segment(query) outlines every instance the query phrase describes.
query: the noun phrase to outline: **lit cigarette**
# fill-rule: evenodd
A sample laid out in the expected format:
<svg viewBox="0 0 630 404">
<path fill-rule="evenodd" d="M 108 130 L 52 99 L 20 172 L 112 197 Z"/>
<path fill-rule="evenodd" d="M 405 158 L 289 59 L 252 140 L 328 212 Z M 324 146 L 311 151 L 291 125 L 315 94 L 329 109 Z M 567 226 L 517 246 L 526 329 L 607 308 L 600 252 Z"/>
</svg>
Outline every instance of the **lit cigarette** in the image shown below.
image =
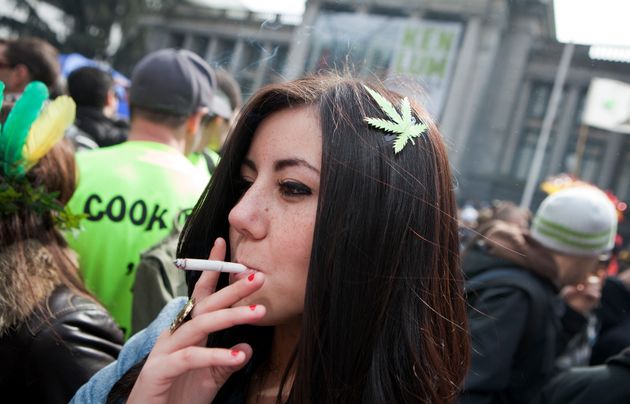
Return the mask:
<svg viewBox="0 0 630 404">
<path fill-rule="evenodd" d="M 214 260 L 190 259 L 184 258 L 182 259 L 176 259 L 174 263 L 176 267 L 182 270 L 210 271 L 234 273 L 240 273 L 245 271 L 247 267 L 241 264 Z"/>
</svg>

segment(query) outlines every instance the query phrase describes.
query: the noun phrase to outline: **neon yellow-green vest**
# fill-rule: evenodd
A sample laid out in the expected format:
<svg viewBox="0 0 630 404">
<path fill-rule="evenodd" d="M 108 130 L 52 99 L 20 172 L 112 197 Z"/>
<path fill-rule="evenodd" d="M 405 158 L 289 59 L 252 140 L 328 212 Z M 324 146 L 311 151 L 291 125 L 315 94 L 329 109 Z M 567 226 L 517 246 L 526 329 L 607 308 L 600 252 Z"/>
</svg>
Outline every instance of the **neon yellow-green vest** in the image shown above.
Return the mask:
<svg viewBox="0 0 630 404">
<path fill-rule="evenodd" d="M 200 152 L 195 152 L 188 155 L 187 157 L 191 162 L 194 166 L 201 170 L 207 175 L 211 175 L 213 173 L 209 171 L 208 163 L 204 155 Z M 216 152 L 206 147 L 205 152 L 213 161 L 215 168 L 218 164 L 220 159 L 220 155 Z"/>
<path fill-rule="evenodd" d="M 88 217 L 82 220 L 83 230 L 76 235 L 67 234 L 68 243 L 79 255 L 80 270 L 88 288 L 109 311 L 128 336 L 131 324 L 132 298 L 132 287 L 135 276 L 135 269 L 141 253 L 168 235 L 175 220 L 183 220 L 185 216 L 181 211 L 193 208 L 209 179 L 207 174 L 192 165 L 190 161 L 175 149 L 161 143 L 130 141 L 118 145 L 77 154 L 79 177 L 78 187 L 68 204 L 74 213 L 84 212 Z"/>
</svg>

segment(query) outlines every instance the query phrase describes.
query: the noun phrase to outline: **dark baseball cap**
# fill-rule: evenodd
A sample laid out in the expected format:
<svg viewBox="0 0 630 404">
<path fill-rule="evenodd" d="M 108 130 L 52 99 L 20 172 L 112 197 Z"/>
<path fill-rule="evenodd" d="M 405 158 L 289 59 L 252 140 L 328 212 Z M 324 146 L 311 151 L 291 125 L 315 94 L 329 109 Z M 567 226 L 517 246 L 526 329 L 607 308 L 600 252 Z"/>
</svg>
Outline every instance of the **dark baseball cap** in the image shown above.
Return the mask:
<svg viewBox="0 0 630 404">
<path fill-rule="evenodd" d="M 182 116 L 190 116 L 200 108 L 207 107 L 212 114 L 222 112 L 214 109 L 216 86 L 216 80 L 214 70 L 200 57 L 189 50 L 178 50 L 169 48 L 156 51 L 145 56 L 135 67 L 132 73 L 129 99 L 130 105 Z"/>
</svg>

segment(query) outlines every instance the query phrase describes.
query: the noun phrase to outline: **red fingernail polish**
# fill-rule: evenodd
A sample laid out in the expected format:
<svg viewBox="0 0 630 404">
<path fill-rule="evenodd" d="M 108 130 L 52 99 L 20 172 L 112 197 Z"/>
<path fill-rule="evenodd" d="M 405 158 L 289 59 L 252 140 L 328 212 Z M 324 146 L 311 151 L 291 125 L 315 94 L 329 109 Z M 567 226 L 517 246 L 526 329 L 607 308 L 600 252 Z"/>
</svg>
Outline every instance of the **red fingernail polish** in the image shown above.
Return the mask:
<svg viewBox="0 0 630 404">
<path fill-rule="evenodd" d="M 237 355 L 241 352 L 238 350 L 235 349 L 231 350 L 231 355 L 234 357 L 239 356 Z"/>
<path fill-rule="evenodd" d="M 249 280 L 247 281 L 253 281 L 255 276 L 255 274 L 250 274 L 252 275 L 249 275 L 247 279 Z"/>
<path fill-rule="evenodd" d="M 251 311 L 252 309 L 252 311 L 255 310 L 256 306 L 255 303 L 254 305 L 250 305 L 249 307 Z"/>
</svg>

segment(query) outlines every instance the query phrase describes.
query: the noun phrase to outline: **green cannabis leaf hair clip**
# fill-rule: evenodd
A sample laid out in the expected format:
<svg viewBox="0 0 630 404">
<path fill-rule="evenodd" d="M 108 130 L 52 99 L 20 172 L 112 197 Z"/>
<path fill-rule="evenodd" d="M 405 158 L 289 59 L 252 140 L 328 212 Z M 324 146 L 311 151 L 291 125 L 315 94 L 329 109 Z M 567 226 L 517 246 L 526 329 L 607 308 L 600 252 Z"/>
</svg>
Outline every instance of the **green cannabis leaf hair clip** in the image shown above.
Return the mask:
<svg viewBox="0 0 630 404">
<path fill-rule="evenodd" d="M 365 88 L 390 120 L 367 117 L 364 119 L 369 125 L 378 129 L 397 134 L 393 147 L 396 155 L 409 143 L 415 144 L 414 139 L 425 133 L 427 127 L 423 122 L 417 123 L 412 115 L 410 102 L 407 97 L 403 98 L 401 105 L 401 112 L 399 113 L 390 101 L 377 92 L 364 85 Z"/>
</svg>

